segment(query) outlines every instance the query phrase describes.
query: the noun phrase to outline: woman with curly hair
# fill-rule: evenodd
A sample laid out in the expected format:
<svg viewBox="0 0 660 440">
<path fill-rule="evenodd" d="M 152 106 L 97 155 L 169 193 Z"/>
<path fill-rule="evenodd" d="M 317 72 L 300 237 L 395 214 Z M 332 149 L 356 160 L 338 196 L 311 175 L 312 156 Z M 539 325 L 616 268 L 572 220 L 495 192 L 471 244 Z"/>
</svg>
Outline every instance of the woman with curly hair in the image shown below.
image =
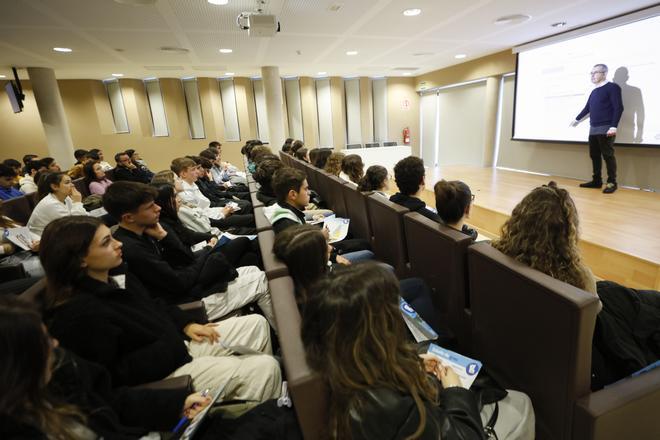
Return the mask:
<svg viewBox="0 0 660 440">
<path fill-rule="evenodd" d="M 302 318 L 302 339 L 309 365 L 321 374 L 329 389 L 330 414 L 328 431 L 333 439 L 377 439 L 387 438 L 410 439 L 484 439 L 477 402 L 472 392 L 460 386 L 460 380 L 453 370 L 430 358 L 421 359 L 412 343 L 407 342 L 406 328 L 399 309 L 399 291 L 396 278 L 390 271 L 371 263 L 363 263 L 330 273 L 313 286 L 315 294 L 308 298 Z"/>
<path fill-rule="evenodd" d="M 589 268 L 583 263 L 578 246 L 579 236 L 579 223 L 577 209 L 567 190 L 558 187 L 556 183 L 552 181 L 547 185 L 535 188 L 514 208 L 511 216 L 502 227 L 501 238 L 493 242 L 494 247 L 512 258 L 552 277 L 594 294 L 597 294 L 595 278 Z"/>
<path fill-rule="evenodd" d="M 347 181 L 357 185 L 364 174 L 364 164 L 361 157 L 356 154 L 349 154 L 342 160 L 341 167 L 341 171 L 339 177 Z"/>
<path fill-rule="evenodd" d="M 332 152 L 329 156 L 325 165 L 324 170 L 328 173 L 333 175 L 337 177 L 340 175 L 342 162 L 345 156 L 342 152 Z"/>
</svg>

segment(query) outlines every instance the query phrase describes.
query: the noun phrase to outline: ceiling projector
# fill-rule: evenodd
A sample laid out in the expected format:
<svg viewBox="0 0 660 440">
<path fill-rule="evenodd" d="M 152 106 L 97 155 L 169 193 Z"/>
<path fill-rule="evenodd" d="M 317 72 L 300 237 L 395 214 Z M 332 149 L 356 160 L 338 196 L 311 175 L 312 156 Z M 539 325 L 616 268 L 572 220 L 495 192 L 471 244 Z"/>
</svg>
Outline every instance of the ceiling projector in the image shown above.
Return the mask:
<svg viewBox="0 0 660 440">
<path fill-rule="evenodd" d="M 237 17 L 236 22 L 238 27 L 243 30 L 247 30 L 250 37 L 273 37 L 278 32 L 280 32 L 280 24 L 275 15 L 266 14 L 255 12 L 242 12 Z"/>
</svg>

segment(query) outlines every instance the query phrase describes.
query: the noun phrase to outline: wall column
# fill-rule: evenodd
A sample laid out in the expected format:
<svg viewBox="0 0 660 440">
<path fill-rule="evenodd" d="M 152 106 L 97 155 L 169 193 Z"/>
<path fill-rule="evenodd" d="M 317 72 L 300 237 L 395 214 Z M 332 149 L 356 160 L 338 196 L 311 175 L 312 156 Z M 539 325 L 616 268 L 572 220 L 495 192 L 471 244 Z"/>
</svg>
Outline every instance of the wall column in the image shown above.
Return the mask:
<svg viewBox="0 0 660 440">
<path fill-rule="evenodd" d="M 484 143 L 482 163 L 483 167 L 491 167 L 495 166 L 495 145 L 497 141 L 497 122 L 500 87 L 501 81 L 499 76 L 495 77 L 488 77 L 486 83 L 485 111 L 484 130 Z"/>
<path fill-rule="evenodd" d="M 56 78 L 53 69 L 36 67 L 27 68 L 40 117 L 44 130 L 49 153 L 64 169 L 69 169 L 74 162 L 74 148 L 70 130 Z"/>
<path fill-rule="evenodd" d="M 269 141 L 270 145 L 273 150 L 279 150 L 283 144 L 285 139 L 285 134 L 283 114 L 282 84 L 278 66 L 263 66 L 261 70 L 269 131 Z"/>
</svg>

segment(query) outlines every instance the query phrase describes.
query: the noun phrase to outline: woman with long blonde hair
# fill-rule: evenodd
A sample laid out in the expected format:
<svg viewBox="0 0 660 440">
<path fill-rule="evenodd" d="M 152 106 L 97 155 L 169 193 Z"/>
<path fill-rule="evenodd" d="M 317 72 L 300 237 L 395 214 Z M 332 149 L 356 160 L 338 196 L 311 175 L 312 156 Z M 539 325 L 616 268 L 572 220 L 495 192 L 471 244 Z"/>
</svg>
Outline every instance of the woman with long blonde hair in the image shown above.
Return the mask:
<svg viewBox="0 0 660 440">
<path fill-rule="evenodd" d="M 579 236 L 579 221 L 576 207 L 567 190 L 558 187 L 556 183 L 552 181 L 547 185 L 535 188 L 515 207 L 510 218 L 503 225 L 500 239 L 493 242 L 494 247 L 518 261 L 559 280 L 594 294 L 596 294 L 596 285 L 594 276 L 582 261 L 578 246 Z"/>
<path fill-rule="evenodd" d="M 309 365 L 319 372 L 325 380 L 330 390 L 330 410 L 329 431 L 334 439 L 379 439 L 383 438 L 432 439 L 444 438 L 483 439 L 484 435 L 475 397 L 470 391 L 460 386 L 460 380 L 452 370 L 430 360 L 422 360 L 411 343 L 407 342 L 406 329 L 399 310 L 399 285 L 391 272 L 373 263 L 362 263 L 330 273 L 312 287 L 316 294 L 308 297 L 303 314 L 302 337 Z"/>
</svg>

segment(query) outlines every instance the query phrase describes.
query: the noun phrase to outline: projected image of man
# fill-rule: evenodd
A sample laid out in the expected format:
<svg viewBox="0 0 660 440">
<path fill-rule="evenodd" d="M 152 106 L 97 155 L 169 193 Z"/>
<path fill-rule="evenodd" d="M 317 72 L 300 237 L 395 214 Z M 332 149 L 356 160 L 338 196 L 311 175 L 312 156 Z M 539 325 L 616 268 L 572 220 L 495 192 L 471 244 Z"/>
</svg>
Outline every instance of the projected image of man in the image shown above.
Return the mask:
<svg viewBox="0 0 660 440">
<path fill-rule="evenodd" d="M 595 64 L 591 71 L 591 81 L 595 86 L 584 108 L 570 125 L 575 126 L 589 114 L 590 119 L 589 150 L 593 168 L 593 177 L 591 181 L 581 184 L 580 187 L 591 188 L 602 188 L 602 158 L 605 162 L 608 176 L 607 184 L 603 191 L 605 193 L 614 193 L 617 188 L 616 175 L 617 167 L 613 146 L 619 122 L 623 112 L 621 89 L 617 84 L 607 81 L 608 67 L 604 64 Z"/>
</svg>

